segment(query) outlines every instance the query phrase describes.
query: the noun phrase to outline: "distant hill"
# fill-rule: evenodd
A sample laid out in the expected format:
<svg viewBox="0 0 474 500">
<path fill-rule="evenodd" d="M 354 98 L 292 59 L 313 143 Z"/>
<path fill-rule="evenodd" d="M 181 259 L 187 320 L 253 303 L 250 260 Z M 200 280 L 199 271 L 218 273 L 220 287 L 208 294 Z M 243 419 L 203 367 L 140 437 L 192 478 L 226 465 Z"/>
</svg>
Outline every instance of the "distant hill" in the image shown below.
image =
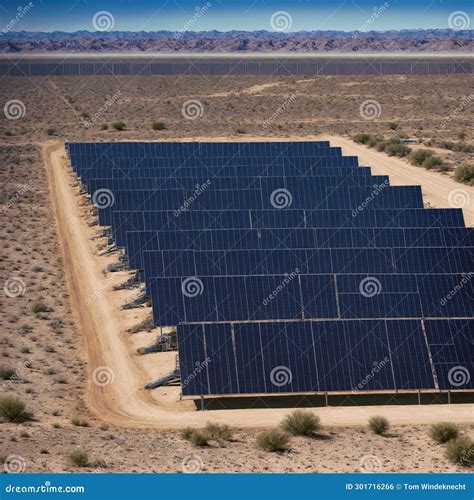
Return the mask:
<svg viewBox="0 0 474 500">
<path fill-rule="evenodd" d="M 114 52 L 127 53 L 148 52 L 182 53 L 191 52 L 207 53 L 250 52 L 292 52 L 303 53 L 326 52 L 428 52 L 454 51 L 469 52 L 474 50 L 474 30 L 431 29 L 433 30 L 408 30 L 379 32 L 307 31 L 288 33 L 261 31 L 248 32 L 242 31 L 171 32 L 167 31 L 145 32 L 124 32 L 120 31 L 102 32 L 77 31 L 72 33 L 60 32 L 9 32 L 0 35 L 0 53 L 62 52 L 81 53 Z"/>
</svg>

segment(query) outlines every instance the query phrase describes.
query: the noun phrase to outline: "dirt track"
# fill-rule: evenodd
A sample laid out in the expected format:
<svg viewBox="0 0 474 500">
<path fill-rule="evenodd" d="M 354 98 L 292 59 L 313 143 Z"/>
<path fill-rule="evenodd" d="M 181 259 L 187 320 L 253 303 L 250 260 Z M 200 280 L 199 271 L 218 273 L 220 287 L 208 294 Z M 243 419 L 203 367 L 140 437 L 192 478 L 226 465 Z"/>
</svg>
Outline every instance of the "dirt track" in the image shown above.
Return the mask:
<svg viewBox="0 0 474 500">
<path fill-rule="evenodd" d="M 71 189 L 69 175 L 64 166 L 64 151 L 61 144 L 49 144 L 44 149 L 43 154 L 47 169 L 51 195 L 58 227 L 58 234 L 63 254 L 72 307 L 79 331 L 82 335 L 88 368 L 86 403 L 98 418 L 116 426 L 150 428 L 180 428 L 186 425 L 202 425 L 210 419 L 210 412 L 193 412 L 189 403 L 178 402 L 162 404 L 141 388 L 150 377 L 133 355 L 132 344 L 124 330 L 108 284 L 96 257 L 92 252 L 87 226 L 81 216 L 77 200 Z M 473 405 L 431 405 L 427 406 L 413 406 L 408 410 L 402 406 L 358 407 L 336 407 L 318 408 L 318 412 L 324 425 L 365 425 L 368 417 L 375 413 L 387 416 L 395 424 L 430 423 L 441 420 L 454 420 L 458 422 L 471 422 L 473 418 Z M 267 427 L 277 425 L 288 411 L 283 409 L 257 409 L 253 410 L 212 411 L 212 420 L 243 428 Z M 114 375 L 114 382 L 101 387 L 92 382 L 93 369 L 105 365 Z M 431 175 L 437 175 L 420 170 L 416 177 L 410 178 L 410 183 L 420 183 L 428 191 L 434 187 Z M 398 184 L 395 162 L 388 162 L 384 173 L 392 175 L 392 184 Z M 350 153 L 348 144 L 338 138 L 333 145 L 342 145 L 346 154 Z M 97 297 L 86 306 L 87 297 Z M 364 156 L 361 151 L 361 163 L 365 165 Z M 383 173 L 378 166 L 373 173 Z M 450 181 L 442 178 L 442 184 Z M 377 166 L 374 160 L 370 166 Z"/>
</svg>

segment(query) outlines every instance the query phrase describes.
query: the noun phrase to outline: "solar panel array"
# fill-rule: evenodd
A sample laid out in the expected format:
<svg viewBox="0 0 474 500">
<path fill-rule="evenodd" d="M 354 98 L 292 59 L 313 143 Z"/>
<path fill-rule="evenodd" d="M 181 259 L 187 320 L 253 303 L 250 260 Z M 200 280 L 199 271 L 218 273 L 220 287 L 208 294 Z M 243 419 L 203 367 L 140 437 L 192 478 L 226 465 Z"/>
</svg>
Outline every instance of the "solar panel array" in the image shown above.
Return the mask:
<svg viewBox="0 0 474 500">
<path fill-rule="evenodd" d="M 210 143 L 69 143 L 67 147 L 71 163 L 98 210 L 99 224 L 110 227 L 115 244 L 126 252 L 129 268 L 137 269 L 151 300 L 155 325 L 177 327 L 183 395 L 220 395 L 270 393 L 472 389 L 474 273 L 473 268 L 474 231 L 465 226 L 461 209 L 425 209 L 420 186 L 391 186 L 387 176 L 372 176 L 369 167 L 360 166 L 356 157 L 343 157 L 340 149 L 323 142 Z"/>
</svg>

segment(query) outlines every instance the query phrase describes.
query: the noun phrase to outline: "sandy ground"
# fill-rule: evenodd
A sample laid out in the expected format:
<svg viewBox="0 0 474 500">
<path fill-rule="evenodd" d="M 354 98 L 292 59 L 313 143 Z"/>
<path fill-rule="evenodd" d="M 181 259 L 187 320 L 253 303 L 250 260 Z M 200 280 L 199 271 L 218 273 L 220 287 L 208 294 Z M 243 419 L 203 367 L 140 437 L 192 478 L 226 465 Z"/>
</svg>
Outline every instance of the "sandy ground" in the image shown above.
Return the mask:
<svg viewBox="0 0 474 500">
<path fill-rule="evenodd" d="M 61 145 L 50 145 L 44 149 L 44 154 L 58 226 L 58 233 L 61 244 L 73 310 L 76 314 L 79 330 L 83 333 L 88 364 L 88 380 L 86 396 L 86 403 L 97 417 L 113 425 L 129 427 L 179 428 L 189 424 L 202 425 L 209 419 L 208 412 L 196 412 L 190 401 L 178 402 L 178 388 L 168 388 L 151 393 L 142 389 L 144 383 L 150 380 L 150 359 L 158 360 L 159 355 L 147 356 L 147 363 L 143 364 L 134 356 L 130 338 L 124 331 L 123 312 L 119 310 L 120 299 L 111 290 L 112 284 L 108 282 L 103 272 L 102 258 L 95 255 L 90 242 L 92 228 L 87 227 L 82 217 L 77 197 L 71 189 L 72 178 L 65 167 L 64 152 Z M 388 405 L 377 408 L 377 413 L 387 416 L 392 422 L 402 424 L 419 424 L 454 419 L 458 422 L 473 422 L 473 405 L 446 405 L 412 406 L 408 412 L 405 407 Z M 212 411 L 213 420 L 244 428 L 266 427 L 278 424 L 287 412 L 283 409 L 252 409 L 248 410 L 224 410 Z M 328 407 L 317 410 L 322 420 L 336 426 L 351 425 L 364 425 L 374 411 L 374 407 Z M 106 385 L 95 384 L 93 373 L 97 368 L 106 373 Z M 423 170 L 419 170 L 419 183 L 424 184 Z M 92 296 L 96 298 L 84 307 L 85 298 Z M 165 365 L 171 364 L 169 355 Z M 388 166 L 386 173 L 390 173 Z"/>
</svg>

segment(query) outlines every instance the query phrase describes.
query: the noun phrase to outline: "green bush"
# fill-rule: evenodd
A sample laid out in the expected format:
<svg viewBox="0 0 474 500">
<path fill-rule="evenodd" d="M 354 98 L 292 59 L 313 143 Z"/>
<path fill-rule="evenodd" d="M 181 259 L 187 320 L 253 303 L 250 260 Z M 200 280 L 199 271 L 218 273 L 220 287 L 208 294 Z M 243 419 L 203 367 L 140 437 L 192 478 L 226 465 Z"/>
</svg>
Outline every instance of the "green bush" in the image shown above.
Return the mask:
<svg viewBox="0 0 474 500">
<path fill-rule="evenodd" d="M 463 436 L 449 441 L 446 448 L 446 457 L 452 462 L 463 466 L 470 467 L 474 464 L 474 443 L 468 436 Z"/>
<path fill-rule="evenodd" d="M 85 450 L 78 449 L 71 452 L 68 455 L 69 462 L 74 466 L 77 467 L 87 467 L 89 463 L 89 459 L 88 454 Z"/>
<path fill-rule="evenodd" d="M 359 133 L 353 136 L 353 138 L 354 142 L 362 144 L 368 144 L 368 143 L 371 138 L 371 137 L 369 134 L 365 133 Z"/>
<path fill-rule="evenodd" d="M 48 306 L 41 302 L 35 302 L 31 307 L 32 312 L 36 314 L 39 313 L 49 312 L 50 310 Z"/>
<path fill-rule="evenodd" d="M 431 437 L 437 442 L 441 444 L 449 441 L 458 437 L 459 432 L 456 425 L 448 422 L 440 422 L 442 423 L 435 424 L 431 426 L 430 433 Z"/>
<path fill-rule="evenodd" d="M 396 130 L 397 129 L 399 125 L 398 124 L 394 122 L 390 122 L 388 125 L 388 128 L 392 130 Z"/>
<path fill-rule="evenodd" d="M 410 149 L 409 147 L 403 144 L 399 143 L 390 143 L 385 146 L 384 151 L 390 156 L 404 157 L 409 154 L 411 150 Z"/>
<path fill-rule="evenodd" d="M 0 379 L 4 380 L 8 380 L 13 378 L 16 373 L 17 372 L 13 369 L 8 368 L 0 367 Z"/>
<path fill-rule="evenodd" d="M 282 428 L 293 435 L 310 436 L 316 433 L 321 428 L 319 417 L 310 412 L 301 410 L 295 410 L 294 412 L 286 416 L 281 424 Z"/>
<path fill-rule="evenodd" d="M 46 129 L 46 134 L 49 136 L 55 135 L 56 131 L 56 129 L 52 127 L 50 127 Z"/>
<path fill-rule="evenodd" d="M 182 429 L 180 433 L 182 438 L 187 440 L 191 440 L 190 439 L 195 429 L 191 427 L 184 427 L 186 428 Z"/>
<path fill-rule="evenodd" d="M 113 122 L 112 125 L 115 130 L 120 131 L 124 130 L 126 128 L 126 124 L 122 121 L 115 121 L 117 122 Z"/>
<path fill-rule="evenodd" d="M 422 166 L 427 169 L 429 170 L 433 168 L 437 168 L 442 167 L 443 163 L 440 157 L 436 156 L 433 156 L 426 158 L 423 162 Z"/>
<path fill-rule="evenodd" d="M 21 423 L 29 419 L 31 415 L 26 411 L 26 407 L 25 403 L 18 398 L 14 396 L 6 396 L 0 400 L 0 414 L 6 421 L 16 423 Z"/>
<path fill-rule="evenodd" d="M 370 428 L 374 433 L 379 435 L 383 435 L 386 433 L 390 426 L 389 422 L 385 417 L 379 416 L 374 416 L 369 419 L 368 423 Z"/>
<path fill-rule="evenodd" d="M 434 153 L 432 150 L 426 149 L 418 149 L 411 152 L 408 157 L 408 161 L 412 164 L 416 166 L 422 166 L 425 161 L 427 158 L 432 157 Z"/>
<path fill-rule="evenodd" d="M 101 125 L 101 130 L 108 130 L 108 123 L 105 123 Z"/>
<path fill-rule="evenodd" d="M 285 451 L 287 448 L 289 440 L 289 436 L 284 432 L 279 429 L 273 429 L 261 432 L 257 437 L 257 443 L 260 448 L 266 451 L 273 452 L 278 452 Z"/>
<path fill-rule="evenodd" d="M 455 169 L 454 174 L 454 179 L 459 182 L 468 183 L 474 184 L 474 164 L 467 164 L 465 165 L 459 166 Z"/>
<path fill-rule="evenodd" d="M 90 426 L 88 422 L 79 418 L 75 417 L 74 416 L 71 420 L 72 425 L 82 427 L 88 427 Z"/>
<path fill-rule="evenodd" d="M 194 430 L 190 437 L 190 439 L 191 443 L 197 446 L 206 446 L 208 445 L 209 437 L 206 433 L 203 432 L 198 430 Z"/>
<path fill-rule="evenodd" d="M 164 122 L 160 121 L 156 122 L 152 122 L 152 129 L 155 130 L 165 130 L 166 128 L 166 126 Z"/>
<path fill-rule="evenodd" d="M 210 439 L 216 440 L 231 441 L 233 437 L 233 433 L 231 429 L 228 425 L 208 422 L 206 425 L 205 430 L 206 434 L 208 435 Z"/>
</svg>

